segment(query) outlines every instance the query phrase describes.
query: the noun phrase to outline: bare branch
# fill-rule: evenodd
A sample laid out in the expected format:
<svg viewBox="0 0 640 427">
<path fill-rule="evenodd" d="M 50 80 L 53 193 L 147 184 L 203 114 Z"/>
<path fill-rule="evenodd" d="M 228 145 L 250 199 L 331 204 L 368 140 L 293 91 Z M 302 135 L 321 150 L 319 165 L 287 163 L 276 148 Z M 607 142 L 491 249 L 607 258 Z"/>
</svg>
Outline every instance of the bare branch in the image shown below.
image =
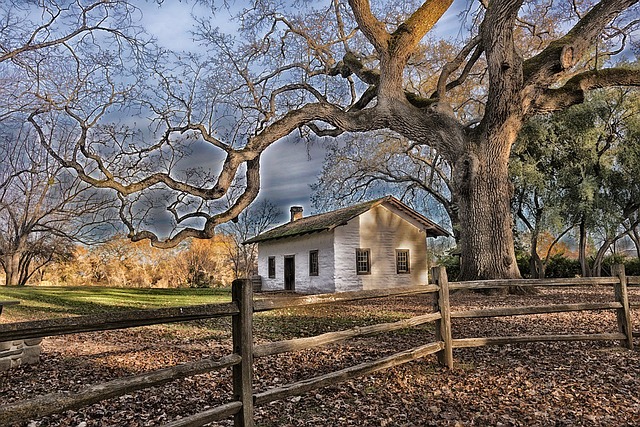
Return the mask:
<svg viewBox="0 0 640 427">
<path fill-rule="evenodd" d="M 539 54 L 524 62 L 524 81 L 526 85 L 547 86 L 556 82 L 574 66 L 594 44 L 605 27 L 619 15 L 621 11 L 635 4 L 639 0 L 602 0 L 580 19 L 566 35 L 554 41 Z"/>
<path fill-rule="evenodd" d="M 467 63 L 461 76 L 457 80 L 456 86 L 460 84 L 462 83 L 481 54 L 482 50 L 479 46 L 481 42 L 481 37 L 478 35 L 469 41 L 461 50 L 453 61 L 447 63 L 443 68 L 439 77 L 436 92 L 430 97 L 435 98 L 442 98 L 447 90 L 455 86 L 447 87 L 447 81 L 452 73 L 458 69 L 462 64 L 472 50 L 476 49 L 472 57 Z"/>
<path fill-rule="evenodd" d="M 587 91 L 599 88 L 618 86 L 640 86 L 640 69 L 614 68 L 608 69 L 588 71 L 575 75 L 559 88 L 555 89 L 548 89 L 542 92 L 531 109 L 530 114 L 542 112 L 549 112 L 561 110 L 573 105 L 584 102 Z"/>
</svg>

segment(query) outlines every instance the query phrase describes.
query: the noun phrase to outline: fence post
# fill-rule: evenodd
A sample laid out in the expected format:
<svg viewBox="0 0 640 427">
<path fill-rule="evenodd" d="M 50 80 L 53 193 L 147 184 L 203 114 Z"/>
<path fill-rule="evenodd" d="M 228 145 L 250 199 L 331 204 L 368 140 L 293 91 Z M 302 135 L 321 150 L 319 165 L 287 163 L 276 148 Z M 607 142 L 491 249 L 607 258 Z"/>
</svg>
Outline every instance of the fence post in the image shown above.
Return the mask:
<svg viewBox="0 0 640 427">
<path fill-rule="evenodd" d="M 614 289 L 616 301 L 622 304 L 622 308 L 616 310 L 618 327 L 619 331 L 627 336 L 625 340 L 621 341 L 621 345 L 633 351 L 633 328 L 627 289 L 627 281 L 625 272 L 625 268 L 623 264 L 617 264 L 612 266 L 611 272 L 613 277 L 618 277 L 619 282 L 614 284 Z"/>
<path fill-rule="evenodd" d="M 439 286 L 439 290 L 436 296 L 436 300 L 435 309 L 441 313 L 441 319 L 435 322 L 435 333 L 437 341 L 443 341 L 444 345 L 444 349 L 438 352 L 437 356 L 439 364 L 452 369 L 454 365 L 452 342 L 452 338 L 449 293 L 449 287 L 447 275 L 445 267 L 432 267 L 432 277 L 435 284 Z"/>
<path fill-rule="evenodd" d="M 253 289 L 251 281 L 247 279 L 237 279 L 232 282 L 232 300 L 239 306 L 239 314 L 232 316 L 232 323 L 233 351 L 242 358 L 241 362 L 233 367 L 233 385 L 234 399 L 242 403 L 242 407 L 234 418 L 234 427 L 254 427 L 253 419 L 254 411 L 252 382 L 253 360 L 253 336 L 252 331 L 253 309 Z"/>
</svg>

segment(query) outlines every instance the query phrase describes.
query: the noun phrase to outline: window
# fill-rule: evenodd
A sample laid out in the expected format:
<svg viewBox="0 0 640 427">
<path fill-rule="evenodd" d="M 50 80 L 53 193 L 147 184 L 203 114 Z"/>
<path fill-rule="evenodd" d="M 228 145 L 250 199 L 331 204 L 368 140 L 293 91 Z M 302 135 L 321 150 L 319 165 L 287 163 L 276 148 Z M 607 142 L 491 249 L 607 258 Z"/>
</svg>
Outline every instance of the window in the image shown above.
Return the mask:
<svg viewBox="0 0 640 427">
<path fill-rule="evenodd" d="M 408 249 L 396 249 L 396 262 L 397 274 L 405 274 L 410 272 L 410 258 Z"/>
<path fill-rule="evenodd" d="M 276 277 L 275 266 L 275 258 L 274 256 L 270 256 L 268 259 L 268 277 L 270 278 L 274 278 Z"/>
<path fill-rule="evenodd" d="M 318 276 L 319 272 L 319 265 L 318 250 L 313 250 L 309 252 L 309 275 L 312 276 Z"/>
<path fill-rule="evenodd" d="M 370 249 L 365 249 L 357 248 L 356 251 L 356 273 L 359 275 L 366 274 L 370 274 Z"/>
</svg>

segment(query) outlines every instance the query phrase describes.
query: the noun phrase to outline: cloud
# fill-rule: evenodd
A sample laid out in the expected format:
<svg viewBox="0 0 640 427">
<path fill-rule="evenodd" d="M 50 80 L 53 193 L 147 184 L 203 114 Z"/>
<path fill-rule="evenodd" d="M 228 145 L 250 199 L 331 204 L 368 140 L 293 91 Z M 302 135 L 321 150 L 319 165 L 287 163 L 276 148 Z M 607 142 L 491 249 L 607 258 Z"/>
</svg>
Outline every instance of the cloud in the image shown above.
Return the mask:
<svg viewBox="0 0 640 427">
<path fill-rule="evenodd" d="M 321 171 L 325 150 L 320 144 L 314 144 L 307 151 L 307 146 L 301 142 L 295 143 L 288 139 L 283 139 L 267 149 L 262 156 L 262 184 L 259 199 L 266 199 L 277 205 L 284 212 L 288 212 L 290 205 L 302 205 L 306 212 L 310 212 L 310 198 L 311 192 L 310 185 L 316 181 Z"/>
</svg>

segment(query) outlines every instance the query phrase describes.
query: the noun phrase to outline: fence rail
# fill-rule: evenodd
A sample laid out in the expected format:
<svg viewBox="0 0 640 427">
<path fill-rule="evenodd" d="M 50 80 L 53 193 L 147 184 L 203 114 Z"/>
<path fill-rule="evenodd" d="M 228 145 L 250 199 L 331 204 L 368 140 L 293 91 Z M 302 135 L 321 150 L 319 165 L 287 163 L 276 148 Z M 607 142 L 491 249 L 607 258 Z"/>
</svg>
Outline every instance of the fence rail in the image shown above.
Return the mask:
<svg viewBox="0 0 640 427">
<path fill-rule="evenodd" d="M 302 393 L 419 359 L 435 353 L 441 366 L 454 367 L 453 349 L 532 342 L 600 340 L 615 340 L 631 350 L 634 336 L 640 336 L 632 331 L 630 309 L 640 305 L 628 303 L 627 286 L 640 286 L 640 277 L 626 277 L 623 268 L 616 266 L 613 270 L 615 277 L 537 280 L 501 280 L 448 283 L 445 268 L 435 268 L 433 272 L 434 284 L 419 287 L 390 290 L 377 290 L 310 296 L 297 296 L 272 299 L 254 299 L 250 280 L 233 282 L 231 303 L 127 312 L 0 325 L 0 341 L 115 329 L 228 316 L 232 316 L 233 353 L 218 359 L 204 359 L 90 386 L 76 393 L 58 392 L 6 405 L 0 407 L 0 425 L 8 425 L 89 405 L 107 399 L 190 376 L 232 367 L 233 371 L 233 401 L 166 424 L 171 427 L 199 426 L 233 416 L 235 426 L 252 426 L 254 406 Z M 357 337 L 409 328 L 435 322 L 435 341 L 379 359 L 257 393 L 253 389 L 253 358 L 312 348 Z M 253 345 L 253 313 L 286 308 L 380 298 L 425 294 L 434 293 L 434 311 L 403 320 L 360 327 L 313 336 L 257 345 Z M 618 333 L 541 335 L 452 339 L 452 319 L 512 316 L 582 311 L 587 310 L 616 310 Z M 524 287 L 575 286 L 582 285 L 612 285 L 615 302 L 581 303 L 450 311 L 449 290 L 472 289 L 485 289 L 518 286 Z"/>
<path fill-rule="evenodd" d="M 153 325 L 197 320 L 237 315 L 239 312 L 237 302 L 183 307 L 174 307 L 158 309 L 134 310 L 123 312 L 104 313 L 82 316 L 4 324 L 0 324 L 0 342 L 13 340 L 17 340 L 78 333 L 120 329 Z"/>
</svg>

